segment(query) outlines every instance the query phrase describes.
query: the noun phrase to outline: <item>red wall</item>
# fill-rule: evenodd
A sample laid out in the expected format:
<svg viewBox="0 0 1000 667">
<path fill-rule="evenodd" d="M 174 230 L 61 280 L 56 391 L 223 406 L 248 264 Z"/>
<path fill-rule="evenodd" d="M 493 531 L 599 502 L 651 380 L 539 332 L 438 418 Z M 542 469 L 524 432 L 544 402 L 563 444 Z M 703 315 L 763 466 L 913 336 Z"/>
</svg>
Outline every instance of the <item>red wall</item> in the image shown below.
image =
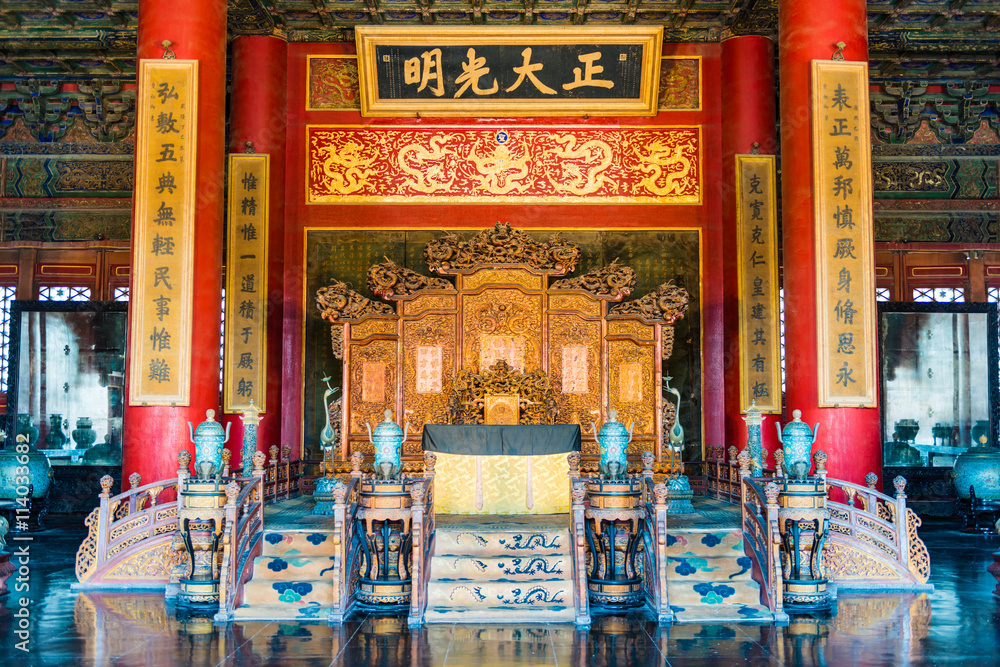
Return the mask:
<svg viewBox="0 0 1000 667">
<path fill-rule="evenodd" d="M 306 111 L 307 55 L 355 54 L 354 44 L 288 44 L 288 99 L 283 358 L 282 442 L 294 443 L 296 456 L 301 443 L 303 368 L 303 241 L 305 228 L 486 228 L 501 220 L 522 228 L 534 227 L 575 229 L 634 228 L 650 229 L 697 228 L 702 230 L 702 276 L 701 291 L 704 444 L 724 444 L 722 416 L 724 412 L 722 311 L 723 287 L 721 279 L 722 259 L 720 48 L 717 44 L 664 45 L 663 55 L 702 55 L 702 111 L 666 111 L 652 117 L 528 118 L 479 119 L 475 118 L 362 118 L 358 111 Z M 577 205 L 530 204 L 526 205 L 457 204 L 412 206 L 392 204 L 364 205 L 353 204 L 305 205 L 306 126 L 314 124 L 404 125 L 434 127 L 478 125 L 489 128 L 509 128 L 521 125 L 593 125 L 597 126 L 702 125 L 702 205 Z"/>
</svg>

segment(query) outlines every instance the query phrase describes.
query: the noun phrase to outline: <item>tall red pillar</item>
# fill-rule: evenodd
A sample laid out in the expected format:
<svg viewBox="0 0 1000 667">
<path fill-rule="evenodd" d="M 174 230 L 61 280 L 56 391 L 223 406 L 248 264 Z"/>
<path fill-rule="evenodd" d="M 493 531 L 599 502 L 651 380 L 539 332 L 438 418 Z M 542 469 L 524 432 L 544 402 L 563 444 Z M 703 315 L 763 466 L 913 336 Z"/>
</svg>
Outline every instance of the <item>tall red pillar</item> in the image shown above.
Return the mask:
<svg viewBox="0 0 1000 667">
<path fill-rule="evenodd" d="M 284 242 L 287 57 L 287 43 L 282 39 L 271 36 L 238 36 L 232 42 L 232 78 L 230 104 L 230 153 L 244 153 L 247 141 L 252 142 L 254 153 L 270 154 L 268 259 L 267 364 L 266 410 L 258 427 L 258 449 L 266 452 L 271 445 L 281 445 L 281 423 L 283 290 Z M 230 445 L 234 467 L 241 464 L 242 423 L 238 416 L 228 414 L 226 419 L 233 424 Z"/>
<path fill-rule="evenodd" d="M 164 52 L 162 41 L 169 40 L 177 59 L 199 60 L 197 151 L 195 186 L 196 191 L 193 262 L 192 355 L 189 405 L 182 407 L 125 405 L 123 439 L 123 476 L 138 472 L 146 483 L 175 476 L 177 468 L 176 454 L 189 445 L 188 422 L 199 423 L 204 420 L 207 409 L 219 410 L 219 370 L 220 358 L 219 329 L 221 308 L 224 186 L 227 0 L 141 0 L 139 11 L 137 58 L 161 59 Z"/>
<path fill-rule="evenodd" d="M 756 142 L 762 155 L 774 155 L 777 151 L 775 100 L 774 44 L 770 37 L 748 35 L 729 38 L 722 43 L 722 88 L 730 100 L 736 101 L 731 109 L 722 115 L 723 224 L 725 239 L 737 239 L 735 154 L 749 154 Z M 726 445 L 736 445 L 739 450 L 747 444 L 747 431 L 741 412 L 748 406 L 741 405 L 740 393 L 738 247 L 730 241 L 723 246 L 725 309 L 725 405 L 725 425 Z M 771 422 L 779 415 L 765 418 L 762 444 L 769 451 L 773 451 L 776 438 Z"/>
<path fill-rule="evenodd" d="M 779 0 L 779 46 L 783 254 L 785 298 L 786 416 L 794 409 L 802 410 L 802 420 L 810 424 L 820 423 L 820 430 L 814 450 L 821 449 L 828 454 L 829 476 L 861 484 L 866 473 L 874 472 L 881 477 L 881 454 L 878 408 L 818 408 L 816 281 L 812 162 L 810 61 L 829 60 L 841 41 L 847 44 L 842 53 L 847 61 L 868 61 L 866 0 L 825 0 L 819 5 L 799 0 Z"/>
</svg>

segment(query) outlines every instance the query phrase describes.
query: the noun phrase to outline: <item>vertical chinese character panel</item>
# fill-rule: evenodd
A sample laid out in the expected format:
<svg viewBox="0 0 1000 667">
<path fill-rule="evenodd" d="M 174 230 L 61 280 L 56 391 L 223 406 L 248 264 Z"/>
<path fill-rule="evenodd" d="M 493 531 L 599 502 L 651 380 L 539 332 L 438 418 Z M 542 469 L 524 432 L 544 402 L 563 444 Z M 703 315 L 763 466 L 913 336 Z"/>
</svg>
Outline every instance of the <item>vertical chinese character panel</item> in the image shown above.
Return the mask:
<svg viewBox="0 0 1000 667">
<path fill-rule="evenodd" d="M 248 408 L 251 400 L 260 411 L 266 411 L 267 284 L 268 280 L 267 254 L 269 187 L 269 156 L 262 154 L 230 155 L 226 269 L 226 323 L 224 349 L 224 411 L 235 412 Z"/>
<path fill-rule="evenodd" d="M 752 155 L 736 155 L 737 218 L 740 331 L 740 375 L 741 409 L 747 409 L 753 401 L 763 413 L 781 413 L 780 355 L 780 327 L 778 299 L 778 271 L 775 162 L 774 156 Z"/>
<path fill-rule="evenodd" d="M 862 62 L 814 61 L 812 70 L 814 173 L 817 286 L 817 321 L 819 396 L 819 406 L 873 407 L 877 404 L 875 384 L 875 360 L 876 356 L 871 158 L 867 64 Z"/>
<path fill-rule="evenodd" d="M 143 60 L 140 65 L 138 102 L 135 195 L 135 261 L 132 284 L 131 355 L 129 401 L 133 405 L 188 405 L 190 384 L 194 214 L 197 112 L 197 60 Z"/>
</svg>

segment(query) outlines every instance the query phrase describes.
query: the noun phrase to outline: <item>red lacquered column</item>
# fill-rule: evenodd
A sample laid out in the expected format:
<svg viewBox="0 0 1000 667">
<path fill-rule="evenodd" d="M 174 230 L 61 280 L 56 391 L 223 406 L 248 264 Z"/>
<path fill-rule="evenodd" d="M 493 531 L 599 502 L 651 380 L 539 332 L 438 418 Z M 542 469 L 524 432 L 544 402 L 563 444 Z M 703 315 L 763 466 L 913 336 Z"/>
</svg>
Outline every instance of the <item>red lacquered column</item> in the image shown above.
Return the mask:
<svg viewBox="0 0 1000 667">
<path fill-rule="evenodd" d="M 823 449 L 829 456 L 827 467 L 831 477 L 862 484 L 865 473 L 874 472 L 881 477 L 881 454 L 878 408 L 818 408 L 815 239 L 814 230 L 812 163 L 810 62 L 816 59 L 829 60 L 840 41 L 845 42 L 844 57 L 850 61 L 866 61 L 868 57 L 866 10 L 866 0 L 825 0 L 820 4 L 790 0 L 780 0 L 779 5 L 779 49 L 783 250 L 785 296 L 786 416 L 794 409 L 801 409 L 803 420 L 811 424 L 820 423 L 820 434 L 814 449 Z"/>
<path fill-rule="evenodd" d="M 162 41 L 169 40 L 177 59 L 195 59 L 199 61 L 196 190 L 193 265 L 194 269 L 190 405 L 186 407 L 159 407 L 125 406 L 123 440 L 123 478 L 137 471 L 146 483 L 175 476 L 177 467 L 176 454 L 189 445 L 188 420 L 196 425 L 204 420 L 206 409 L 219 410 L 219 366 L 220 360 L 219 327 L 221 311 L 225 132 L 224 122 L 226 87 L 226 0 L 141 0 L 139 11 L 137 58 L 160 58 L 163 54 Z"/>
<path fill-rule="evenodd" d="M 254 152 L 270 155 L 269 227 L 268 240 L 267 382 L 266 411 L 258 428 L 258 450 L 266 452 L 271 445 L 281 445 L 281 424 L 280 415 L 282 380 L 282 348 L 285 182 L 287 43 L 282 39 L 271 36 L 238 36 L 232 42 L 232 78 L 230 108 L 230 153 L 244 153 L 247 141 L 252 141 Z M 230 444 L 234 468 L 241 464 L 242 423 L 238 416 L 228 414 L 225 419 L 232 423 Z"/>
<path fill-rule="evenodd" d="M 732 105 L 722 116 L 722 137 L 723 213 L 724 235 L 727 240 L 723 247 L 725 304 L 725 386 L 725 423 L 726 445 L 736 445 L 739 450 L 746 446 L 748 432 L 741 413 L 745 406 L 740 403 L 740 387 L 738 248 L 733 240 L 737 239 L 735 154 L 749 154 L 754 144 L 758 142 L 761 155 L 774 155 L 777 150 L 775 103 L 774 45 L 769 37 L 747 35 L 730 38 L 722 42 L 722 89 Z M 769 451 L 773 451 L 777 440 L 772 423 L 777 415 L 765 418 L 762 444 Z"/>
</svg>

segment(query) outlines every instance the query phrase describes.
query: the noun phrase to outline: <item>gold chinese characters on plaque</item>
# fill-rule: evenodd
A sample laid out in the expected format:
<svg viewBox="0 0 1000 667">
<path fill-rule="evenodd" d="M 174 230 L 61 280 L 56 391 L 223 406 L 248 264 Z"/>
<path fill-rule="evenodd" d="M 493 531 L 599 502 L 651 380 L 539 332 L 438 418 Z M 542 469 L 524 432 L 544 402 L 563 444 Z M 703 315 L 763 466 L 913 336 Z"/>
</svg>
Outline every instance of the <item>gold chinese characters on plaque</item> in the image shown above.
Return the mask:
<svg viewBox="0 0 1000 667">
<path fill-rule="evenodd" d="M 129 405 L 188 405 L 190 393 L 195 182 L 198 82 L 198 62 L 193 60 L 144 60 L 140 62 L 137 108 L 137 134 L 135 188 L 134 263 L 132 268 L 130 338 L 131 350 Z"/>
<path fill-rule="evenodd" d="M 538 27 L 430 26 L 417 28 L 400 26 L 358 26 L 356 32 L 362 116 L 409 115 L 460 116 L 490 115 L 515 116 L 590 115 L 657 115 L 663 29 L 657 26 L 575 27 Z"/>
<path fill-rule="evenodd" d="M 228 225 L 224 346 L 224 410 L 231 413 L 247 409 L 251 401 L 260 411 L 266 411 L 267 286 L 268 282 L 267 245 L 269 218 L 269 156 L 264 154 L 232 154 L 229 160 Z"/>
<path fill-rule="evenodd" d="M 813 142 L 817 286 L 818 404 L 824 407 L 839 406 L 876 407 L 875 358 L 876 354 L 871 151 L 867 62 L 812 61 Z"/>
<path fill-rule="evenodd" d="M 778 294 L 778 247 L 775 197 L 775 157 L 767 155 L 736 155 L 739 303 L 740 359 L 740 404 L 746 408 L 755 400 L 757 409 L 765 413 L 781 413 L 780 358 L 780 328 Z"/>
</svg>

